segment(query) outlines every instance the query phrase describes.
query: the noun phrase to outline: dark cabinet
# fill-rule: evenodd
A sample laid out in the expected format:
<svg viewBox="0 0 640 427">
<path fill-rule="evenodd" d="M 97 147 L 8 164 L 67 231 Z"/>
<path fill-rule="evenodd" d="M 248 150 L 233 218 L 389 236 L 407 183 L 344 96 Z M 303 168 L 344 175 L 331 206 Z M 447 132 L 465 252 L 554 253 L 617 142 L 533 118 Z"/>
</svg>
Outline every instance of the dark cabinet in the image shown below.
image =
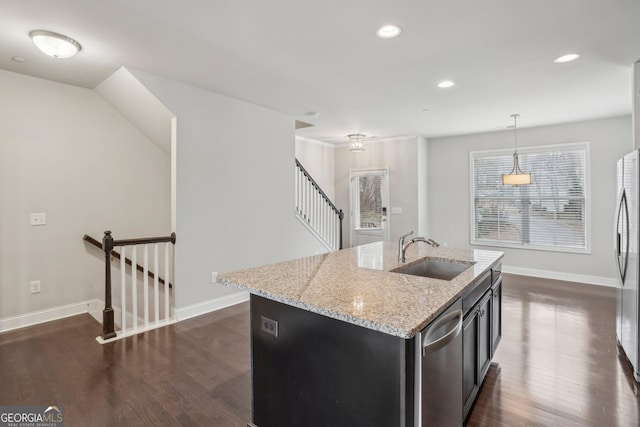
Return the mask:
<svg viewBox="0 0 640 427">
<path fill-rule="evenodd" d="M 491 314 L 492 318 L 491 325 L 492 323 L 492 358 L 502 337 L 502 309 L 501 311 L 502 303 L 502 279 L 501 276 L 492 286 Z"/>
<path fill-rule="evenodd" d="M 491 361 L 501 337 L 501 321 L 502 317 L 501 310 L 501 278 L 493 272 L 491 276 L 495 281 L 481 279 L 476 286 L 472 286 L 466 294 L 467 299 L 472 299 L 474 304 L 465 314 L 463 326 L 463 408 L 465 420 L 468 415 L 476 399 L 479 390 L 491 364 Z M 480 295 L 478 299 L 479 290 L 483 291 Z"/>
<path fill-rule="evenodd" d="M 492 337 L 492 326 L 491 321 L 492 317 L 491 312 L 491 294 L 489 291 L 484 297 L 479 304 L 479 321 L 478 360 L 479 373 L 480 377 L 478 382 L 481 384 L 489 368 L 492 356 L 493 356 Z"/>
<path fill-rule="evenodd" d="M 478 357 L 479 315 L 479 311 L 477 307 L 468 313 L 464 320 L 463 327 L 463 412 L 465 418 L 468 413 L 475 400 L 479 387 L 478 362 Z"/>
</svg>

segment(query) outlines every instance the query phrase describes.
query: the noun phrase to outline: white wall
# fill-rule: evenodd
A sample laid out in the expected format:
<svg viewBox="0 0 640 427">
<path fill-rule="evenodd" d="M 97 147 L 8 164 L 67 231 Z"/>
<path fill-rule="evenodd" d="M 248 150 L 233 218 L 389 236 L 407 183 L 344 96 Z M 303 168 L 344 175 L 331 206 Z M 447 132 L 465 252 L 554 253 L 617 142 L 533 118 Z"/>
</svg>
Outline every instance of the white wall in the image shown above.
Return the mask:
<svg viewBox="0 0 640 427">
<path fill-rule="evenodd" d="M 548 145 L 558 143 L 589 141 L 591 153 L 591 174 L 592 254 L 576 254 L 518 249 L 500 249 L 505 251 L 504 265 L 511 267 L 523 268 L 610 279 L 616 277 L 612 255 L 612 234 L 615 199 L 616 160 L 633 149 L 631 123 L 631 117 L 620 117 L 541 127 L 518 129 L 518 146 Z M 453 247 L 470 247 L 469 151 L 513 147 L 513 131 L 487 133 L 429 140 L 429 227 L 432 237 Z"/>
<path fill-rule="evenodd" d="M 418 215 L 418 228 L 416 231 L 419 236 L 429 236 L 428 219 L 428 206 L 429 208 L 428 197 L 429 193 L 428 186 L 428 140 L 422 136 L 417 136 L 417 167 Z"/>
<path fill-rule="evenodd" d="M 93 89 L 152 141 L 158 145 L 169 157 L 171 153 L 171 121 L 174 115 L 137 80 L 125 67 L 122 67 Z"/>
<path fill-rule="evenodd" d="M 336 148 L 336 205 L 345 212 L 344 228 L 343 232 L 345 248 L 350 246 L 350 227 L 349 174 L 351 169 L 359 169 L 379 167 L 389 167 L 390 204 L 388 208 L 390 228 L 390 240 L 395 241 L 401 235 L 413 229 L 418 233 L 419 219 L 418 175 L 419 168 L 418 143 L 419 137 L 410 137 L 406 139 L 384 142 L 366 143 L 364 152 L 350 152 L 348 146 Z M 391 207 L 402 207 L 403 214 L 391 214 Z"/>
<path fill-rule="evenodd" d="M 295 141 L 295 156 L 312 177 L 320 186 L 331 201 L 335 203 L 335 146 L 319 141 L 304 137 L 296 136 Z"/>
<path fill-rule="evenodd" d="M 294 118 L 245 102 L 136 70 L 130 70 L 177 117 L 176 158 L 177 163 L 176 196 L 176 305 L 178 309 L 231 294 L 238 290 L 211 283 L 211 271 L 226 272 L 306 256 L 325 251 L 322 245 L 296 220 L 294 212 Z"/>
<path fill-rule="evenodd" d="M 635 144 L 635 148 L 640 149 L 640 61 L 633 64 L 632 71 L 632 86 L 633 108 L 633 132 Z"/>
<path fill-rule="evenodd" d="M 170 158 L 93 91 L 0 70 L 0 115 L 2 121 L 0 135 L 0 319 L 95 298 L 104 298 L 104 262 L 100 251 L 82 242 L 82 235 L 89 234 L 100 239 L 105 229 L 110 228 L 118 239 L 166 234 L 170 229 Z M 47 225 L 34 227 L 29 225 L 30 212 L 47 212 Z M 30 294 L 29 281 L 42 280 L 41 294 Z"/>
</svg>

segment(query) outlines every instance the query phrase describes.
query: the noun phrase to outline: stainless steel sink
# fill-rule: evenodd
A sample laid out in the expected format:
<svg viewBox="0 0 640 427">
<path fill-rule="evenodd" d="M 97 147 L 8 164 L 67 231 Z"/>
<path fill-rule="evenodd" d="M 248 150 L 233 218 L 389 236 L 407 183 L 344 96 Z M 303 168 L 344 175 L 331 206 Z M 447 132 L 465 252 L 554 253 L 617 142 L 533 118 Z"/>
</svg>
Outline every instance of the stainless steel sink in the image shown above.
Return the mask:
<svg viewBox="0 0 640 427">
<path fill-rule="evenodd" d="M 428 258 L 421 261 L 405 266 L 397 268 L 390 271 L 397 273 L 419 276 L 449 281 L 453 279 L 473 265 L 473 263 L 461 262 L 452 262 Z"/>
</svg>

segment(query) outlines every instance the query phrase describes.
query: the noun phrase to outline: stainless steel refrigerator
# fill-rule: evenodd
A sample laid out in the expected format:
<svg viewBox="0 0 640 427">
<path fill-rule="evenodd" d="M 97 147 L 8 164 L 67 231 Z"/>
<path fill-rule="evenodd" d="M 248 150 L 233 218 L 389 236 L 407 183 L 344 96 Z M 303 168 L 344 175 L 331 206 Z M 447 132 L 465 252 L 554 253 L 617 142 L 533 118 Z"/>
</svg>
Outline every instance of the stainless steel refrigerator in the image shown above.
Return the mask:
<svg viewBox="0 0 640 427">
<path fill-rule="evenodd" d="M 640 382 L 640 352 L 639 345 L 640 323 L 639 313 L 640 303 L 639 280 L 639 258 L 638 254 L 640 238 L 639 233 L 639 198 L 640 185 L 639 162 L 640 157 L 638 149 L 626 155 L 617 162 L 617 205 L 615 217 L 614 246 L 617 269 L 618 282 L 616 308 L 616 337 L 621 348 L 633 367 L 634 374 L 636 381 Z"/>
</svg>

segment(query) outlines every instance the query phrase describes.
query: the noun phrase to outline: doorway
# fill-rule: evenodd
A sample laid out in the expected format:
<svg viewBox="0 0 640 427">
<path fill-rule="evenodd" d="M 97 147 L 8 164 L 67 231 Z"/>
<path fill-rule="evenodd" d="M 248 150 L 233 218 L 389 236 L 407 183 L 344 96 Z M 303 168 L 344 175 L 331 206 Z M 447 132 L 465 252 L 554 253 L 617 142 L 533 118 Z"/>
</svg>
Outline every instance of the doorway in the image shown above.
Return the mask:
<svg viewBox="0 0 640 427">
<path fill-rule="evenodd" d="M 352 247 L 379 241 L 388 241 L 390 237 L 389 210 L 389 172 L 387 167 L 377 169 L 355 170 L 350 171 L 350 239 Z"/>
</svg>

